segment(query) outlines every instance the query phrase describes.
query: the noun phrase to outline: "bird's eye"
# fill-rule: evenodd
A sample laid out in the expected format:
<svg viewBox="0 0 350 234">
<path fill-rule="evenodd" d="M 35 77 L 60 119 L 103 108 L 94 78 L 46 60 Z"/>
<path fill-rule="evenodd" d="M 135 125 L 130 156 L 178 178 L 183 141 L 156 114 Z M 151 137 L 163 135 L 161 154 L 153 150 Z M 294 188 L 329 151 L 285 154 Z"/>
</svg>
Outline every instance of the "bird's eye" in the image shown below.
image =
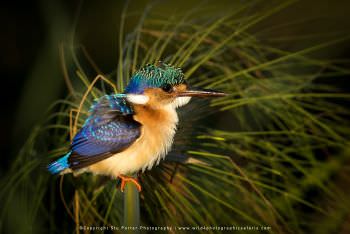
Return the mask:
<svg viewBox="0 0 350 234">
<path fill-rule="evenodd" d="M 169 84 L 166 84 L 162 86 L 162 90 L 166 92 L 171 93 L 173 91 L 173 87 Z"/>
</svg>

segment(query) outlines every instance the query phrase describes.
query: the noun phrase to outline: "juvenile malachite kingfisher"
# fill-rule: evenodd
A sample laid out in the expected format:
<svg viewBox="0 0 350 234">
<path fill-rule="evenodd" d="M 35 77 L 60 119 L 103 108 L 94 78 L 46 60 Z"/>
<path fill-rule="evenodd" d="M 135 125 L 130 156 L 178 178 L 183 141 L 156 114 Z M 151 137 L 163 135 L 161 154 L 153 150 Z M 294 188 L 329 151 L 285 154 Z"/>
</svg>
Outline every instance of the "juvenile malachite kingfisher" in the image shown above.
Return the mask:
<svg viewBox="0 0 350 234">
<path fill-rule="evenodd" d="M 92 105 L 89 111 L 89 116 L 82 127 L 73 138 L 69 152 L 58 160 L 48 165 L 48 170 L 54 174 L 90 172 L 109 176 L 121 179 L 121 190 L 123 191 L 126 181 L 132 181 L 141 192 L 141 187 L 136 178 L 127 175 L 150 169 L 166 156 L 172 145 L 178 122 L 177 108 L 188 103 L 192 97 L 222 97 L 225 93 L 209 90 L 190 88 L 185 79 L 184 74 L 181 69 L 162 63 L 156 65 L 147 65 L 135 73 L 123 93 L 102 96 Z"/>
</svg>

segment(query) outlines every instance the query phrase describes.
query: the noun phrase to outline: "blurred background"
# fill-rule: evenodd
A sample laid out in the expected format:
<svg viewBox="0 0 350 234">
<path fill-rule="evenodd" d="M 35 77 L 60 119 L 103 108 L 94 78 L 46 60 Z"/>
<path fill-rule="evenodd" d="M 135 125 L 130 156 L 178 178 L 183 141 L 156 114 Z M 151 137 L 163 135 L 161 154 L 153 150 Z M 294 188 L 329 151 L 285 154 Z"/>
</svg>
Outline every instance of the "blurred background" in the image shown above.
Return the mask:
<svg viewBox="0 0 350 234">
<path fill-rule="evenodd" d="M 55 100 L 65 97 L 67 90 L 64 83 L 63 74 L 59 58 L 59 43 L 67 42 L 73 29 L 77 41 L 82 44 L 102 71 L 107 73 L 112 71 L 116 68 L 118 59 L 118 36 L 120 21 L 120 17 L 125 1 L 119 1 L 107 0 L 102 3 L 98 1 L 6 1 L 1 8 L 2 35 L 0 39 L 2 55 L 1 62 L 3 111 L 0 117 L 3 124 L 0 144 L 2 155 L 1 171 L 8 167 L 11 157 L 23 143 L 28 136 L 30 130 L 37 121 L 42 118 L 49 105 Z M 350 21 L 348 12 L 350 8 L 350 1 L 340 0 L 336 2 L 328 0 L 309 0 L 297 2 L 281 12 L 274 14 L 255 26 L 251 31 L 260 31 L 265 28 L 269 28 L 277 23 L 293 21 L 297 19 L 307 20 L 303 23 L 287 27 L 265 33 L 261 39 L 280 38 L 280 44 L 290 49 L 302 48 L 316 42 L 317 37 L 310 40 L 302 35 L 319 34 L 320 42 L 332 37 L 339 32 L 348 33 L 350 29 Z M 173 13 L 174 9 L 185 10 L 193 8 L 199 4 L 213 6 L 224 9 L 228 5 L 234 5 L 236 1 L 158 1 L 163 10 Z M 320 52 L 323 56 L 343 58 L 348 58 L 349 54 L 350 43 L 346 42 Z M 142 10 L 151 2 L 147 1 L 138 1 L 129 3 L 132 10 Z M 288 44 L 283 43 L 283 38 L 292 35 L 300 38 Z M 138 20 L 136 16 L 133 20 L 127 22 L 126 27 L 134 28 Z M 75 25 L 73 21 L 78 17 Z M 237 1 L 241 3 L 249 1 Z"/>
<path fill-rule="evenodd" d="M 101 72 L 107 74 L 113 73 L 117 69 L 119 50 L 118 41 L 121 16 L 126 1 L 115 1 L 111 0 L 101 1 L 40 1 L 7 1 L 2 4 L 0 12 L 2 27 L 0 40 L 1 52 L 1 91 L 2 108 L 0 119 L 2 124 L 0 138 L 1 155 L 0 176 L 6 175 L 14 159 L 29 136 L 34 127 L 41 122 L 47 115 L 48 107 L 55 101 L 66 97 L 68 93 L 67 85 L 64 79 L 65 70 L 62 61 L 62 45 L 72 43 L 79 44 L 78 53 L 92 59 Z M 314 45 L 350 35 L 350 2 L 345 0 L 334 1 L 326 0 L 309 0 L 307 1 L 298 1 L 260 21 L 248 30 L 252 35 L 257 35 L 258 41 L 291 51 L 297 51 Z M 162 15 L 171 15 L 177 12 L 185 12 L 200 6 L 208 8 L 207 14 L 218 15 L 222 12 L 252 2 L 243 0 L 237 1 L 192 1 L 188 0 L 166 1 L 142 1 L 129 1 L 128 10 L 130 15 L 125 23 L 125 32 L 132 31 L 139 22 L 140 14 L 149 6 L 155 4 Z M 349 69 L 348 59 L 350 58 L 350 44 L 348 39 L 333 46 L 324 48 L 313 53 L 312 58 L 341 61 L 342 68 Z M 340 75 L 331 83 L 345 93 L 350 91 L 348 77 L 344 75 Z M 248 12 L 255 13 L 260 11 L 260 7 L 267 7 L 260 1 L 255 7 L 253 3 Z M 96 71 L 87 71 L 90 77 L 95 77 Z M 224 123 L 217 123 L 218 128 L 226 127 Z M 274 29 L 274 25 L 284 25 Z M 348 102 L 342 101 L 345 107 Z"/>
</svg>

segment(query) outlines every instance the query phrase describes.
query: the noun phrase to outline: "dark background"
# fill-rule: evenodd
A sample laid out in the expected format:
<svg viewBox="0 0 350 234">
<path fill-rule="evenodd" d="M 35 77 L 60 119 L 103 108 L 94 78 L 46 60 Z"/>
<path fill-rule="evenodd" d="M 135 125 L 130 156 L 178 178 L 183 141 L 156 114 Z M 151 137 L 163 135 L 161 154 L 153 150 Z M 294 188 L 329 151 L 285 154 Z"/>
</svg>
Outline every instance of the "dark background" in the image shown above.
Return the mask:
<svg viewBox="0 0 350 234">
<path fill-rule="evenodd" d="M 0 141 L 1 159 L 1 174 L 5 171 L 28 136 L 34 125 L 42 120 L 49 105 L 59 98 L 65 97 L 67 91 L 64 83 L 58 50 L 60 43 L 69 40 L 71 33 L 75 31 L 76 41 L 84 46 L 103 72 L 112 72 L 117 67 L 118 45 L 118 36 L 120 16 L 125 1 L 110 1 L 6 1 L 1 4 L 0 19 L 2 26 L 0 41 L 1 49 L 1 113 L 0 117 L 1 125 Z M 288 27 L 263 34 L 262 40 L 268 40 L 273 37 L 282 37 L 288 35 L 300 36 L 311 33 L 320 34 L 319 41 L 325 41 L 328 37 L 332 38 L 339 32 L 349 35 L 350 23 L 349 11 L 350 7 L 350 2 L 345 0 L 341 1 L 329 1 L 325 0 L 315 1 L 301 1 L 274 15 L 255 26 L 252 30 L 257 32 L 281 22 L 286 22 L 304 18 L 306 22 L 293 27 Z M 349 58 L 349 43 L 344 43 L 322 51 L 318 56 Z M 171 12 L 174 7 L 188 9 L 196 5 L 200 1 L 158 1 L 165 11 Z M 282 45 L 292 50 L 305 47 L 317 42 L 317 36 L 314 41 L 299 39 L 294 44 Z M 142 11 L 149 1 L 134 1 L 129 4 L 131 9 Z M 218 8 L 223 8 L 234 1 L 208 1 L 204 4 L 214 5 Z M 126 24 L 126 28 L 131 27 L 136 24 L 138 18 L 132 19 Z M 343 80 L 339 85 L 348 87 L 347 82 Z M 279 43 L 283 44 L 283 40 Z"/>
</svg>

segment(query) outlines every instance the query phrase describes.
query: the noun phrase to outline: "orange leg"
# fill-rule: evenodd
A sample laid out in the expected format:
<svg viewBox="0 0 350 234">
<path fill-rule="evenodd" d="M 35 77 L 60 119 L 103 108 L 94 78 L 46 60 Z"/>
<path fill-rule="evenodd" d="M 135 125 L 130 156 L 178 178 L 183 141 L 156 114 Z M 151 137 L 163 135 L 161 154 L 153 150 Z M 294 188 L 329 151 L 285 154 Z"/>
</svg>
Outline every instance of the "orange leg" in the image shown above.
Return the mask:
<svg viewBox="0 0 350 234">
<path fill-rule="evenodd" d="M 126 182 L 133 182 L 137 188 L 140 193 L 141 189 L 141 186 L 138 181 L 138 180 L 132 177 L 130 177 L 126 176 L 122 175 L 117 176 L 121 179 L 121 190 L 123 193 L 124 189 L 124 188 L 126 184 Z"/>
</svg>

